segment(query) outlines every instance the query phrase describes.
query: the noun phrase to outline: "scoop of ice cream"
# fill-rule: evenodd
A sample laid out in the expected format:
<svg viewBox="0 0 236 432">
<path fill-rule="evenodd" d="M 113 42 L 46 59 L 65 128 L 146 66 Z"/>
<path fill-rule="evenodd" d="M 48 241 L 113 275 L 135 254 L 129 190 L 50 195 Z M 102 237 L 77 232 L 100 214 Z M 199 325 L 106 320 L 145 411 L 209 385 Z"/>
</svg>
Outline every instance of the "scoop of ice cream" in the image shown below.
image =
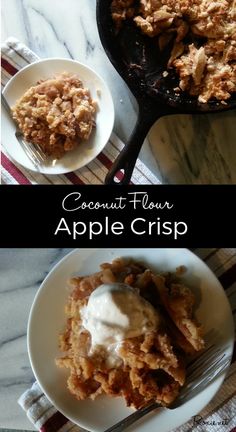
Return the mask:
<svg viewBox="0 0 236 432">
<path fill-rule="evenodd" d="M 115 283 L 113 284 L 104 284 L 98 287 L 90 296 L 87 306 L 84 307 L 81 314 L 83 327 L 88 330 L 91 336 L 92 349 L 98 346 L 102 346 L 108 349 L 113 344 L 118 344 L 125 339 L 142 335 L 150 331 L 157 329 L 159 321 L 158 314 L 152 305 L 138 294 L 138 292 L 130 286 L 123 283 Z"/>
</svg>

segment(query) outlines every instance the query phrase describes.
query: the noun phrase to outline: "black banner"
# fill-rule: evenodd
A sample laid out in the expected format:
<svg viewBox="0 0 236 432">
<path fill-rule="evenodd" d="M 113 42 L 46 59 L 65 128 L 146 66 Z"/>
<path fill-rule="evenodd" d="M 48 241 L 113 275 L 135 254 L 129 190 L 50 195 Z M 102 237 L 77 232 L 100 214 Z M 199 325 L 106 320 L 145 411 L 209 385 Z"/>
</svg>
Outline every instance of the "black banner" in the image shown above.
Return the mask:
<svg viewBox="0 0 236 432">
<path fill-rule="evenodd" d="M 1 218 L 0 247 L 96 247 L 101 248 L 120 247 L 236 247 L 236 226 L 235 208 L 236 186 L 188 186 L 184 185 L 172 186 L 72 186 L 48 186 L 4 186 L 0 187 L 1 207 Z"/>
</svg>

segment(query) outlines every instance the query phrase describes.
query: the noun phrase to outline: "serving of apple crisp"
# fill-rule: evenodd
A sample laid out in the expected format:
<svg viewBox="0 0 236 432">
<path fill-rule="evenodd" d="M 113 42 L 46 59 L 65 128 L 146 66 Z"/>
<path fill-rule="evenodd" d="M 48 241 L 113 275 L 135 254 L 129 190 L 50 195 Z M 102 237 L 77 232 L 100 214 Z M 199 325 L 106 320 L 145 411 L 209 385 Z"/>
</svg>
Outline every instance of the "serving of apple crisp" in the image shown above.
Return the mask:
<svg viewBox="0 0 236 432">
<path fill-rule="evenodd" d="M 187 358 L 203 348 L 202 328 L 195 320 L 193 310 L 195 299 L 191 290 L 180 282 L 178 272 L 171 274 L 156 274 L 145 266 L 132 260 L 118 258 L 110 263 L 101 264 L 101 270 L 89 276 L 72 278 L 70 282 L 72 289 L 66 306 L 67 326 L 60 338 L 60 349 L 63 353 L 63 357 L 56 359 L 57 366 L 70 369 L 67 382 L 69 391 L 79 400 L 89 398 L 94 399 L 101 394 L 124 397 L 128 406 L 139 408 L 150 402 L 156 401 L 167 407 L 177 397 L 184 383 Z"/>
<path fill-rule="evenodd" d="M 205 103 L 213 99 L 225 102 L 236 90 L 236 4 L 234 0 L 130 0 L 112 0 L 112 16 L 119 30 L 125 20 L 131 20 L 140 28 L 141 32 L 151 38 L 157 38 L 157 48 L 161 51 L 172 42 L 172 48 L 166 70 L 175 69 L 179 77 L 179 86 L 176 91 L 187 91 L 190 95 L 198 97 L 199 102 Z"/>
<path fill-rule="evenodd" d="M 95 122 L 96 104 L 92 99 L 89 90 L 85 88 L 77 75 L 68 73 L 63 73 L 51 78 L 40 82 L 36 85 L 32 87 L 20 98 L 12 109 L 14 119 L 16 120 L 24 136 L 25 140 L 40 146 L 44 153 L 48 156 L 58 159 L 62 157 L 65 153 L 74 149 L 83 141 L 89 139 Z"/>
</svg>

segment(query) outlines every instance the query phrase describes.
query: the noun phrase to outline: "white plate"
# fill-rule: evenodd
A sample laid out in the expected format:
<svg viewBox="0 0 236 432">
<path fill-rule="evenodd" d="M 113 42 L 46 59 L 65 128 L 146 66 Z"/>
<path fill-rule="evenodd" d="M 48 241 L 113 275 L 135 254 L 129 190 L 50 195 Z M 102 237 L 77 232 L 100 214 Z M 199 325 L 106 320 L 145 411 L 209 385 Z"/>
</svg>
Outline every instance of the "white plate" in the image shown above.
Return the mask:
<svg viewBox="0 0 236 432">
<path fill-rule="evenodd" d="M 24 94 L 27 89 L 36 84 L 38 80 L 50 78 L 56 73 L 68 72 L 77 73 L 83 83 L 84 87 L 89 88 L 92 98 L 98 102 L 98 111 L 96 117 L 96 129 L 94 129 L 89 140 L 84 142 L 76 149 L 67 153 L 53 166 L 44 166 L 40 167 L 40 171 L 44 174 L 60 174 L 74 171 L 86 165 L 94 159 L 103 149 L 110 137 L 114 123 L 114 107 L 110 91 L 102 78 L 91 69 L 74 60 L 53 58 L 41 60 L 23 68 L 10 80 L 4 89 L 4 94 L 10 106 L 13 106 L 17 100 Z M 4 127 L 2 129 L 2 142 L 9 155 L 18 163 L 30 170 L 37 171 L 34 165 L 29 159 L 15 137 L 15 131 L 14 126 L 3 109 L 2 115 Z"/>
<path fill-rule="evenodd" d="M 185 279 L 188 284 L 196 289 L 200 300 L 196 315 L 207 331 L 213 328 L 219 332 L 220 340 L 219 344 L 225 348 L 225 352 L 232 354 L 234 336 L 232 315 L 228 301 L 223 289 L 216 277 L 202 261 L 187 249 L 84 249 L 73 251 L 57 264 L 44 281 L 34 301 L 29 318 L 28 329 L 28 349 L 32 368 L 37 379 L 47 396 L 58 410 L 79 426 L 94 432 L 101 432 L 134 411 L 125 407 L 124 401 L 120 398 L 101 397 L 94 401 L 78 401 L 68 392 L 66 384 L 67 371 L 57 368 L 55 364 L 55 358 L 60 355 L 58 348 L 58 336 L 65 326 L 64 308 L 68 294 L 66 283 L 71 276 L 78 274 L 84 275 L 99 271 L 99 263 L 111 261 L 114 257 L 132 257 L 145 263 L 155 270 L 173 271 L 180 265 L 185 265 L 188 269 Z M 167 432 L 184 423 L 204 408 L 218 390 L 225 376 L 222 376 L 183 406 L 173 411 L 161 409 L 148 415 L 128 430 L 139 432 Z"/>
</svg>

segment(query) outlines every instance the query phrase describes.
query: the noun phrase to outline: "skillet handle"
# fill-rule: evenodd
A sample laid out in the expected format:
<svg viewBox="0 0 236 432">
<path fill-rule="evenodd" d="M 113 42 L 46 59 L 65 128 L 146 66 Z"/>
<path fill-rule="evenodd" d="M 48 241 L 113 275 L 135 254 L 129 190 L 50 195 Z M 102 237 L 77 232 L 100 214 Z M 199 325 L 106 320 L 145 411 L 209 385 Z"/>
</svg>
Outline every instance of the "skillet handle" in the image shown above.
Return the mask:
<svg viewBox="0 0 236 432">
<path fill-rule="evenodd" d="M 138 116 L 137 122 L 130 138 L 125 146 L 122 150 L 117 158 L 114 162 L 112 166 L 105 179 L 105 184 L 111 184 L 122 185 L 129 184 L 140 150 L 145 139 L 151 127 L 157 119 L 157 116 L 149 115 L 146 114 L 141 111 Z M 122 170 L 123 177 L 119 179 L 118 172 Z M 161 115 L 158 116 L 161 117 Z"/>
</svg>

